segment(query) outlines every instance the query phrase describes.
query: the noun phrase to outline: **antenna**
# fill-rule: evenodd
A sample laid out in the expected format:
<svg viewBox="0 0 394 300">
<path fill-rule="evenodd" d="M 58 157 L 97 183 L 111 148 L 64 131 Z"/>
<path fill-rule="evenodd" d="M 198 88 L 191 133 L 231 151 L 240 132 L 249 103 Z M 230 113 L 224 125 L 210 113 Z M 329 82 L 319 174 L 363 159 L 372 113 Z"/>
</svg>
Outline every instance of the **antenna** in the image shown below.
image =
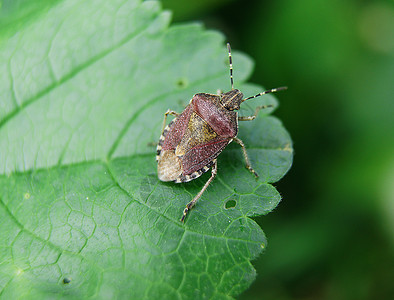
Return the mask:
<svg viewBox="0 0 394 300">
<path fill-rule="evenodd" d="M 231 87 L 232 91 L 234 89 L 233 74 L 232 58 L 231 53 L 231 48 L 229 43 L 227 43 L 227 44 L 229 59 L 230 75 Z"/>
<path fill-rule="evenodd" d="M 241 103 L 247 100 L 255 98 L 269 93 L 272 93 L 284 90 L 288 89 L 287 88 L 285 85 L 284 87 L 280 87 L 271 89 L 260 93 L 242 100 L 242 102 Z"/>
</svg>

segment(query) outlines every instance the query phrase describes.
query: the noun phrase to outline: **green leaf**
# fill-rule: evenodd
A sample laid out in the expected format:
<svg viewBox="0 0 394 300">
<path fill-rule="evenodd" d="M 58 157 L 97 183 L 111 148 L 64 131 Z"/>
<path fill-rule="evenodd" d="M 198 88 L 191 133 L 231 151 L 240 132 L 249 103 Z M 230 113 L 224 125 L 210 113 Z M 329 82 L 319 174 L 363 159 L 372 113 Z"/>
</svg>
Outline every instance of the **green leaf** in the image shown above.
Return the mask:
<svg viewBox="0 0 394 300">
<path fill-rule="evenodd" d="M 26 25 L 27 22 L 36 18 L 38 14 L 43 13 L 49 8 L 61 0 L 37 0 L 33 1 L 29 0 L 2 0 L 0 3 L 0 41 L 5 39 L 16 32 L 21 28 Z"/>
<path fill-rule="evenodd" d="M 71 0 L 57 2 L 45 13 L 29 14 L 29 21 L 11 35 L 0 31 L 0 182 L 0 296 L 4 298 L 48 299 L 53 297 L 76 298 L 131 298 L 135 299 L 230 298 L 239 294 L 248 287 L 256 275 L 251 262 L 266 246 L 264 231 L 249 217 L 269 213 L 280 202 L 280 195 L 272 185 L 286 173 L 292 162 L 291 140 L 280 122 L 263 111 L 255 121 L 240 124 L 240 138 L 244 140 L 253 165 L 260 175 L 258 181 L 245 169 L 241 149 L 232 144 L 219 157 L 218 175 L 183 224 L 178 220 L 186 203 L 196 195 L 210 175 L 206 174 L 197 180 L 185 184 L 163 183 L 156 176 L 155 148 L 149 145 L 158 140 L 164 113 L 168 108 L 181 111 L 194 93 L 229 89 L 227 55 L 223 36 L 194 24 L 168 27 L 169 15 L 155 1 L 82 1 Z M 249 96 L 263 88 L 243 83 L 251 73 L 252 63 L 247 56 L 234 52 L 234 84 Z M 244 115 L 252 114 L 254 106 L 263 103 L 277 104 L 276 99 L 268 95 L 245 104 L 240 113 Z"/>
</svg>

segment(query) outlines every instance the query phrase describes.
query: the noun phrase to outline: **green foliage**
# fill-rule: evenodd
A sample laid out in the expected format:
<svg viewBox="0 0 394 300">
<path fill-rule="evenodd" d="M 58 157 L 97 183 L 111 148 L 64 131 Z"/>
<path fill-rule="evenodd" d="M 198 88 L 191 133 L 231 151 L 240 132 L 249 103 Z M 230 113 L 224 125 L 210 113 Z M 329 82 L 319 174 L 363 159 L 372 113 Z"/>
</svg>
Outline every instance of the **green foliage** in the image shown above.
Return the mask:
<svg viewBox="0 0 394 300">
<path fill-rule="evenodd" d="M 272 185 L 286 173 L 292 162 L 291 140 L 280 122 L 275 118 L 262 113 L 257 120 L 240 125 L 240 135 L 249 150 L 251 161 L 261 177 L 257 180 L 245 169 L 241 150 L 234 144 L 220 156 L 218 176 L 190 214 L 185 224 L 178 222 L 184 206 L 199 190 L 210 174 L 187 184 L 162 183 L 156 177 L 155 148 L 148 145 L 158 139 L 164 112 L 168 108 L 180 111 L 194 93 L 229 89 L 229 81 L 226 50 L 223 37 L 219 33 L 205 30 L 198 25 L 168 26 L 170 16 L 154 1 L 80 1 L 68 0 L 46 8 L 29 15 L 29 22 L 3 32 L 0 47 L 0 224 L 0 295 L 5 298 L 47 299 L 56 296 L 70 298 L 144 298 L 154 299 L 195 298 L 228 298 L 237 295 L 248 287 L 256 275 L 250 261 L 262 251 L 266 244 L 264 233 L 250 217 L 270 212 L 280 202 L 280 196 Z M 236 86 L 248 95 L 260 91 L 261 87 L 242 83 L 251 72 L 252 62 L 245 55 L 234 53 Z M 251 114 L 254 106 L 262 102 L 278 105 L 272 96 L 246 103 L 241 115 Z"/>
</svg>

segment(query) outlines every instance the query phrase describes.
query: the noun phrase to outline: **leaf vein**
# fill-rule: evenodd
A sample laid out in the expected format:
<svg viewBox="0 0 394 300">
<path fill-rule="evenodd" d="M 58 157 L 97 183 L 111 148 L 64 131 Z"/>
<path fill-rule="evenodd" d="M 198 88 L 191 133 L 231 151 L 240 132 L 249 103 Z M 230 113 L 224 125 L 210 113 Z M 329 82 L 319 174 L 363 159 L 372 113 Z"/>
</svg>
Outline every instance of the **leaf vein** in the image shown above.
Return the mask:
<svg viewBox="0 0 394 300">
<path fill-rule="evenodd" d="M 41 99 L 41 97 L 47 94 L 56 88 L 60 86 L 66 82 L 70 80 L 78 74 L 101 59 L 112 53 L 114 51 L 134 38 L 141 34 L 148 29 L 150 23 L 148 21 L 145 26 L 137 31 L 130 34 L 113 46 L 108 48 L 100 53 L 97 54 L 72 70 L 72 71 L 65 75 L 57 81 L 56 81 L 44 88 L 29 99 L 22 103 L 7 115 L 0 122 L 0 129 L 12 119 L 16 116 L 24 109 L 37 101 Z M 156 13 L 153 17 L 157 17 L 160 14 Z"/>
</svg>

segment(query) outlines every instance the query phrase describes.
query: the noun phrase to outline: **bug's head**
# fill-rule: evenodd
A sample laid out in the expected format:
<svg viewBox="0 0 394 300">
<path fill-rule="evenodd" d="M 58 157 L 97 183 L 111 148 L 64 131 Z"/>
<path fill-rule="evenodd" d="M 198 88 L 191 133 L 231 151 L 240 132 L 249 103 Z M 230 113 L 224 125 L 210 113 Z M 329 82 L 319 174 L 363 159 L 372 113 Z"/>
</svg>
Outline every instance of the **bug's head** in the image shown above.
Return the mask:
<svg viewBox="0 0 394 300">
<path fill-rule="evenodd" d="M 224 93 L 221 96 L 221 102 L 223 106 L 227 109 L 231 111 L 235 110 L 239 110 L 241 102 L 243 102 L 243 94 L 240 90 L 236 89 L 232 89 L 231 91 Z"/>
</svg>

